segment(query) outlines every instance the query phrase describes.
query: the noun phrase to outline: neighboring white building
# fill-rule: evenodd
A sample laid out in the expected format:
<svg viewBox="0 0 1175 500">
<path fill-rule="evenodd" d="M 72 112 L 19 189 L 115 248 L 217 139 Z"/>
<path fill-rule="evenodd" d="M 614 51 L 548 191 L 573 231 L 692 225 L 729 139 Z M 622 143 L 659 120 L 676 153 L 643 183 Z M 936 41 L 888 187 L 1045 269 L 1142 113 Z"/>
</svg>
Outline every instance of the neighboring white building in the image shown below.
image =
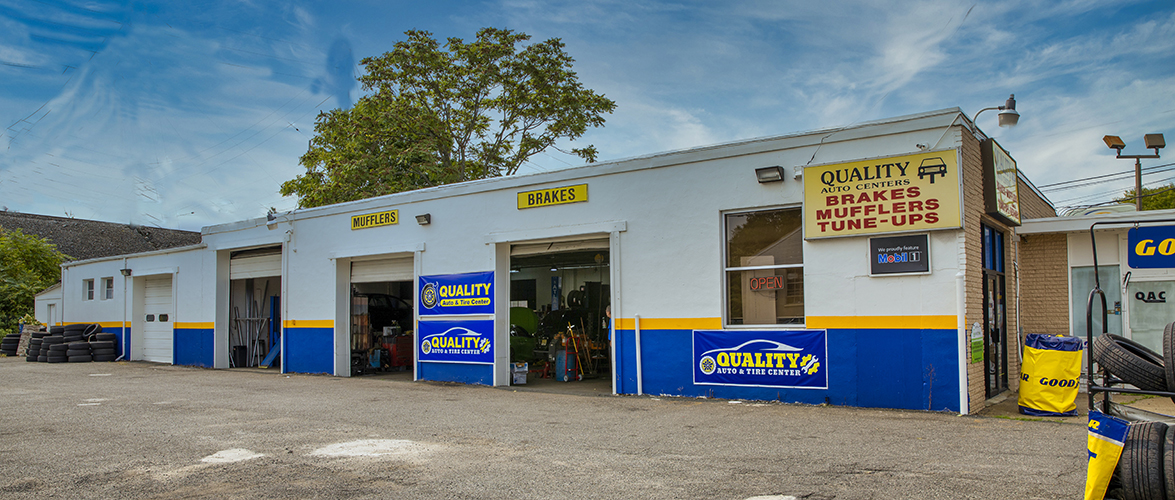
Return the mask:
<svg viewBox="0 0 1175 500">
<path fill-rule="evenodd" d="M 956 108 L 838 128 L 709 146 L 551 172 L 454 184 L 204 228 L 199 246 L 69 263 L 63 267 L 60 309 L 65 323 L 96 322 L 121 335 L 128 359 L 225 368 L 245 362 L 252 365 L 280 341 L 282 371 L 350 376 L 353 353 L 367 348 L 367 337 L 352 334 L 374 326 L 352 313 L 384 297 L 403 298 L 416 379 L 509 385 L 511 304 L 533 310 L 564 309 L 572 302 L 593 352 L 610 358 L 614 392 L 738 398 L 966 412 L 980 409 L 987 397 L 1014 388 L 1018 379 L 1016 289 L 1014 240 L 1003 241 L 1020 214 L 1050 215 L 1051 206 L 1016 170 L 1012 159 L 987 138 Z M 612 345 L 597 326 L 606 305 L 615 319 Z M 756 169 L 781 179 L 758 182 Z M 270 334 L 267 322 L 278 322 L 282 335 Z M 52 321 L 38 299 L 38 319 Z"/>
</svg>

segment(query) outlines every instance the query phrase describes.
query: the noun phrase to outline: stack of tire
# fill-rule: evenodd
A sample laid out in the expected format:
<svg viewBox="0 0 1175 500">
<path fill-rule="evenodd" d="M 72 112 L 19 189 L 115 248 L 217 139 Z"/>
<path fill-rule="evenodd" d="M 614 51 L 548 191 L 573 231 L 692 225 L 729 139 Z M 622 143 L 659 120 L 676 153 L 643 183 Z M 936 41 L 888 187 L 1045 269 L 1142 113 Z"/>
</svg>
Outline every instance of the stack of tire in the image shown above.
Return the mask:
<svg viewBox="0 0 1175 500">
<path fill-rule="evenodd" d="M 1132 422 L 1111 485 L 1110 497 L 1125 499 L 1158 499 L 1175 498 L 1175 427 L 1162 422 Z M 1092 355 L 1100 367 L 1125 383 L 1147 391 L 1175 392 L 1175 321 L 1165 327 L 1163 341 L 1163 356 L 1136 342 L 1117 335 L 1103 334 L 1092 342 Z"/>
<path fill-rule="evenodd" d="M 116 334 L 99 332 L 94 334 L 89 343 L 92 350 L 93 361 L 98 362 L 107 362 L 114 361 L 118 358 L 117 349 L 117 338 Z"/>
<path fill-rule="evenodd" d="M 4 336 L 2 341 L 0 341 L 0 353 L 10 356 L 16 356 L 19 349 L 19 346 L 21 335 L 20 333 L 14 333 Z"/>
<path fill-rule="evenodd" d="M 43 340 L 49 333 L 37 331 L 30 333 L 30 339 L 27 347 L 26 356 L 26 361 L 30 362 L 34 362 L 38 361 Z M 54 332 L 54 328 L 59 330 L 55 332 L 60 334 L 60 327 L 51 327 L 50 332 Z"/>
<path fill-rule="evenodd" d="M 51 335 L 43 339 L 42 346 L 42 355 L 44 358 L 44 362 L 53 363 L 63 363 L 68 361 L 67 349 L 69 345 L 65 343 L 64 338 L 60 336 Z M 40 357 L 38 360 L 41 361 Z"/>
</svg>

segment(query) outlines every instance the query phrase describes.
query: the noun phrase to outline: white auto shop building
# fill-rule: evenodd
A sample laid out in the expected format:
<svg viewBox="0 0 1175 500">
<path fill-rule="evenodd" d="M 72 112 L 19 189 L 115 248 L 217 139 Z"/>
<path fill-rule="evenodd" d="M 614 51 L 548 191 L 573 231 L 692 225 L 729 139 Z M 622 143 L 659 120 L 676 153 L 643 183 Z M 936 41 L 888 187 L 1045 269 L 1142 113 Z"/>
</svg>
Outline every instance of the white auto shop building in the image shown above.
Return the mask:
<svg viewBox="0 0 1175 500">
<path fill-rule="evenodd" d="M 414 379 L 505 386 L 511 382 L 512 324 L 545 324 L 563 335 L 610 379 L 615 394 L 654 394 L 966 412 L 982 409 L 985 399 L 1015 387 L 1019 377 L 1015 225 L 1021 219 L 1054 216 L 1053 208 L 1017 170 L 1011 156 L 980 132 L 959 109 L 954 108 L 844 127 L 664 153 L 546 173 L 460 183 L 204 228 L 200 246 L 64 264 L 61 287 L 38 298 L 38 315 L 52 302 L 65 323 L 97 323 L 118 334 L 127 359 L 211 367 L 254 366 L 279 349 L 281 371 L 351 376 L 356 353 L 400 333 Z"/>
</svg>

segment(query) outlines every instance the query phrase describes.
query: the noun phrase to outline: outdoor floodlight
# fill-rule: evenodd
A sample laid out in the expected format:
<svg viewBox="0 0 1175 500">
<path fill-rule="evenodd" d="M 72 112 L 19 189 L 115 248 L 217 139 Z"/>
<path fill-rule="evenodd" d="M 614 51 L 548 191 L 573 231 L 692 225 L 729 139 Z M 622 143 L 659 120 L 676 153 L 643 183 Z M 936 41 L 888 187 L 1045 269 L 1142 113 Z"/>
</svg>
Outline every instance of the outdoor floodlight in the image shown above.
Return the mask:
<svg viewBox="0 0 1175 500">
<path fill-rule="evenodd" d="M 755 168 L 755 172 L 758 183 L 767 183 L 783 181 L 784 178 L 783 167 L 779 166 L 772 166 L 768 167 Z"/>
<path fill-rule="evenodd" d="M 1144 137 L 1145 144 L 1147 149 L 1155 149 L 1157 155 L 1157 150 L 1165 147 L 1165 140 L 1163 134 L 1159 133 L 1160 134 L 1146 134 Z"/>
<path fill-rule="evenodd" d="M 276 229 L 277 225 L 276 215 L 272 213 L 268 213 L 266 217 L 268 218 L 266 223 L 267 229 L 272 230 Z"/>
<path fill-rule="evenodd" d="M 427 225 L 431 224 L 431 215 L 428 213 L 424 214 L 418 215 L 415 218 L 419 225 Z"/>
<path fill-rule="evenodd" d="M 1116 158 L 1123 159 L 1135 159 L 1135 199 L 1136 211 L 1141 211 L 1142 189 L 1142 185 L 1141 181 L 1142 175 L 1141 159 L 1155 159 L 1160 158 L 1159 150 L 1165 147 L 1165 140 L 1163 134 L 1145 134 L 1144 139 L 1146 148 L 1154 150 L 1154 154 L 1144 155 L 1123 155 L 1122 152 L 1125 146 L 1124 142 L 1119 136 L 1109 135 L 1105 135 L 1103 138 L 1104 143 L 1110 148 L 1116 150 Z"/>
<path fill-rule="evenodd" d="M 130 269 L 122 269 L 120 270 L 121 274 L 125 277 L 128 277 L 132 275 L 132 270 Z"/>
<path fill-rule="evenodd" d="M 972 120 L 973 123 L 977 121 L 978 116 L 983 112 L 989 110 L 1000 110 L 998 117 L 998 123 L 1000 127 L 1014 127 L 1018 122 L 1020 115 L 1015 108 L 1016 102 L 1012 93 L 1003 106 L 985 108 L 976 113 Z"/>
</svg>

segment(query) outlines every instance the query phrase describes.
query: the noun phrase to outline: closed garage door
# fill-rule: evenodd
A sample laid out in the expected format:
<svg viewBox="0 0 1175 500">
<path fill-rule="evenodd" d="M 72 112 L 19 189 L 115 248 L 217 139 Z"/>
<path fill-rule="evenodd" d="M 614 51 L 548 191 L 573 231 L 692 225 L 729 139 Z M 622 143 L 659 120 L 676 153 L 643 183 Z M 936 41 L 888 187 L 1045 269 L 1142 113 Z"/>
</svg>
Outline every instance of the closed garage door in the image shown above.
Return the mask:
<svg viewBox="0 0 1175 500">
<path fill-rule="evenodd" d="M 400 258 L 358 261 L 352 261 L 351 283 L 365 283 L 407 281 L 413 281 L 413 257 L 408 257 Z"/>
<path fill-rule="evenodd" d="M 267 277 L 281 277 L 281 265 L 282 261 L 281 246 L 262 249 L 236 252 L 232 256 L 230 262 L 230 280 Z"/>
<path fill-rule="evenodd" d="M 172 276 L 167 276 L 146 278 L 145 282 L 143 346 L 143 359 L 148 361 L 172 363 L 173 359 L 173 324 L 171 316 L 174 308 L 172 301 Z"/>
</svg>

